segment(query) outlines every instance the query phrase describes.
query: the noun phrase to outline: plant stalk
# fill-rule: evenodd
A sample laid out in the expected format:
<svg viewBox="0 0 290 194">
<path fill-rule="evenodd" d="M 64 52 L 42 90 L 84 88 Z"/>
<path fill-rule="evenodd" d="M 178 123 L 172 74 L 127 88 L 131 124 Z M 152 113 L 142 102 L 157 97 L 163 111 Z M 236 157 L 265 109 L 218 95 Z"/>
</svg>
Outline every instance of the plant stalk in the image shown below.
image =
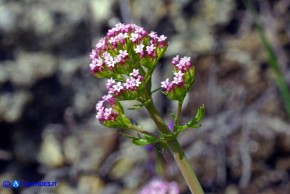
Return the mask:
<svg viewBox="0 0 290 194">
<path fill-rule="evenodd" d="M 167 144 L 168 147 L 171 151 L 180 170 L 192 194 L 204 194 L 203 190 L 191 166 L 187 158 L 186 157 L 184 152 L 180 146 L 178 141 L 176 140 L 178 139 L 175 139 L 168 141 Z M 161 117 L 159 112 L 153 102 L 150 96 L 149 98 L 150 100 L 145 105 L 146 108 L 149 113 L 157 126 L 162 133 L 170 133 L 170 130 Z M 181 110 L 177 111 L 181 113 Z M 179 117 L 177 121 L 179 122 Z M 181 108 L 181 104 L 180 102 L 180 106 Z"/>
<path fill-rule="evenodd" d="M 175 121 L 175 125 L 179 125 L 181 114 L 182 109 L 181 111 L 182 108 L 182 105 L 183 101 L 178 101 L 178 106 L 177 115 Z"/>
<path fill-rule="evenodd" d="M 185 155 L 185 154 L 176 138 L 175 140 L 171 140 L 171 141 L 167 143 L 167 145 L 173 154 L 173 155 L 178 166 L 184 177 L 187 184 L 188 185 L 191 192 L 191 193 L 196 194 L 204 194 L 203 190 L 188 160 Z"/>
</svg>

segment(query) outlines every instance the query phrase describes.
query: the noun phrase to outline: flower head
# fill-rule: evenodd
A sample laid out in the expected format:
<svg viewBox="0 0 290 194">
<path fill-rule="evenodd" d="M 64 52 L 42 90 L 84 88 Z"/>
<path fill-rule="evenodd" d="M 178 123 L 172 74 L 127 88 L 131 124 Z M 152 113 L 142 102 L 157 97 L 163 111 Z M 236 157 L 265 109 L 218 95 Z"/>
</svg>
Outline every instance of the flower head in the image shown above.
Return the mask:
<svg viewBox="0 0 290 194">
<path fill-rule="evenodd" d="M 169 81 L 168 77 L 165 81 L 161 81 L 161 88 L 163 88 L 163 92 L 169 99 L 174 100 L 183 100 L 186 94 L 191 87 L 193 83 L 194 79 L 194 67 L 191 67 L 190 62 L 190 57 L 184 57 L 180 58 L 178 54 L 177 56 L 176 56 L 172 59 L 172 63 L 174 67 L 173 71 L 174 77 L 173 76 L 173 81 Z"/>
<path fill-rule="evenodd" d="M 108 93 L 112 95 L 119 100 L 130 100 L 138 98 L 139 94 L 139 93 L 142 89 L 142 84 L 144 85 L 142 82 L 144 77 L 139 73 L 139 69 L 133 69 L 129 74 L 124 81 L 117 81 L 112 78 L 108 79 L 106 85 L 106 87 L 108 91 Z"/>
<path fill-rule="evenodd" d="M 107 36 L 99 40 L 99 41 L 96 45 L 95 49 L 93 49 L 90 55 L 91 62 L 90 67 L 91 72 L 96 76 L 102 78 L 102 77 L 107 78 L 113 77 L 114 78 L 120 78 L 120 76 L 125 75 L 132 71 L 134 69 L 144 69 L 143 67 L 151 69 L 155 67 L 159 59 L 165 51 L 168 45 L 166 41 L 167 38 L 163 35 L 159 36 L 154 32 L 149 33 L 143 28 L 134 24 L 127 24 L 117 23 L 112 29 L 108 30 Z"/>
<path fill-rule="evenodd" d="M 110 94 L 103 96 L 101 100 L 96 104 L 96 110 L 97 112 L 96 117 L 100 123 L 108 127 L 117 128 L 121 128 L 125 129 L 130 127 L 131 125 L 131 121 L 125 116 L 122 108 L 118 101 Z"/>
</svg>

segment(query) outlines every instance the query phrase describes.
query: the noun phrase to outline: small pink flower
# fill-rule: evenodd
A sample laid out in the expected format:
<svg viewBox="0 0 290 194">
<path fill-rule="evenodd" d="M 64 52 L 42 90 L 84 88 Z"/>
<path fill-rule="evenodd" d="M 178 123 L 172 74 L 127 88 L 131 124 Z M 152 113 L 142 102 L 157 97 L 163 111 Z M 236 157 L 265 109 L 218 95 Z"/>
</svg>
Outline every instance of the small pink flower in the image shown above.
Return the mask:
<svg viewBox="0 0 290 194">
<path fill-rule="evenodd" d="M 149 45 L 151 46 L 146 46 L 146 50 L 149 55 L 153 53 L 156 47 L 152 44 Z"/>
<path fill-rule="evenodd" d="M 94 50 L 92 50 L 90 56 L 91 61 L 92 60 L 97 57 L 97 52 Z"/>
<path fill-rule="evenodd" d="M 157 33 L 153 31 L 152 30 L 149 34 L 149 36 L 153 39 L 157 39 L 158 37 Z"/>
<path fill-rule="evenodd" d="M 172 83 L 170 82 L 168 78 L 166 80 L 161 82 L 161 87 L 165 89 L 166 91 L 170 91 L 172 87 Z"/>
<path fill-rule="evenodd" d="M 120 92 L 123 88 L 122 83 L 121 82 L 117 82 L 117 84 L 113 85 L 113 88 L 114 92 L 120 93 Z"/>
<path fill-rule="evenodd" d="M 115 83 L 115 80 L 112 78 L 111 78 L 107 80 L 106 86 L 107 90 L 110 90 Z"/>
<path fill-rule="evenodd" d="M 142 82 L 139 80 L 141 79 L 134 79 L 134 84 L 137 88 Z"/>
<path fill-rule="evenodd" d="M 102 100 L 100 101 L 96 104 L 96 109 L 99 110 L 100 110 L 103 106 L 104 101 Z"/>
<path fill-rule="evenodd" d="M 119 50 L 119 54 L 122 58 L 126 58 L 128 56 L 128 52 L 125 50 Z"/>
<path fill-rule="evenodd" d="M 183 73 L 180 71 L 176 72 L 174 74 L 176 78 L 182 78 L 184 74 L 185 73 Z"/>
<path fill-rule="evenodd" d="M 174 77 L 172 83 L 173 84 L 178 85 L 183 83 L 183 77 Z"/>
<path fill-rule="evenodd" d="M 109 102 L 111 105 L 114 101 L 113 96 L 110 94 L 106 94 L 108 95 L 104 95 L 102 98 L 103 100 Z"/>
<path fill-rule="evenodd" d="M 172 64 L 176 65 L 177 63 L 178 65 L 180 58 L 179 60 L 179 55 L 176 55 L 172 60 Z"/>
<path fill-rule="evenodd" d="M 133 70 L 129 75 L 133 77 L 138 77 L 139 73 L 139 69 L 133 69 Z"/>
<path fill-rule="evenodd" d="M 121 33 L 116 36 L 116 40 L 121 43 L 124 43 L 125 40 L 123 39 L 126 39 L 128 37 L 128 33 Z"/>
<path fill-rule="evenodd" d="M 137 42 L 136 41 L 139 37 L 140 36 L 136 33 L 132 33 L 131 36 L 130 40 L 133 42 Z"/>
<path fill-rule="evenodd" d="M 117 40 L 116 37 L 112 37 L 109 39 L 109 43 L 114 44 L 112 43 L 116 43 Z"/>
<path fill-rule="evenodd" d="M 144 45 L 143 44 L 139 44 L 139 46 L 138 44 L 134 50 L 136 53 L 140 53 L 140 55 L 143 51 Z"/>
<path fill-rule="evenodd" d="M 128 90 L 134 89 L 135 85 L 134 87 L 134 80 L 131 78 L 127 78 L 125 84 L 124 82 L 124 87 Z"/>
<path fill-rule="evenodd" d="M 108 56 L 105 60 L 106 63 L 109 68 L 111 68 L 115 67 L 115 61 L 113 57 L 112 56 Z"/>
<path fill-rule="evenodd" d="M 156 39 L 158 39 L 158 42 L 163 42 L 168 38 L 166 36 L 162 35 Z"/>
<path fill-rule="evenodd" d="M 104 112 L 104 116 L 106 120 L 108 120 L 112 114 L 112 108 L 105 108 Z"/>
<path fill-rule="evenodd" d="M 92 73 L 95 73 L 96 67 L 97 66 L 93 63 L 90 63 L 89 66 Z"/>
<path fill-rule="evenodd" d="M 124 24 L 123 24 L 119 22 L 115 25 L 115 28 L 113 28 L 117 31 L 119 31 L 123 29 L 124 28 Z"/>
<path fill-rule="evenodd" d="M 105 38 L 101 38 L 103 39 L 100 39 L 98 43 L 96 44 L 96 48 L 101 49 L 103 49 L 105 47 L 106 41 L 105 43 Z"/>
<path fill-rule="evenodd" d="M 187 71 L 190 66 L 190 57 L 184 57 L 180 59 L 179 63 L 175 64 L 178 69 L 184 72 L 185 71 Z"/>
<path fill-rule="evenodd" d="M 181 63 L 185 64 L 190 62 L 191 58 L 189 57 L 185 57 L 187 56 L 184 57 L 180 59 L 180 63 Z"/>
<path fill-rule="evenodd" d="M 103 120 L 103 109 L 97 109 L 97 112 L 96 117 L 99 121 Z"/>
<path fill-rule="evenodd" d="M 146 34 L 146 30 L 145 32 L 144 28 L 137 26 L 136 25 L 136 29 L 135 27 L 137 33 L 140 35 L 145 35 Z"/>
</svg>

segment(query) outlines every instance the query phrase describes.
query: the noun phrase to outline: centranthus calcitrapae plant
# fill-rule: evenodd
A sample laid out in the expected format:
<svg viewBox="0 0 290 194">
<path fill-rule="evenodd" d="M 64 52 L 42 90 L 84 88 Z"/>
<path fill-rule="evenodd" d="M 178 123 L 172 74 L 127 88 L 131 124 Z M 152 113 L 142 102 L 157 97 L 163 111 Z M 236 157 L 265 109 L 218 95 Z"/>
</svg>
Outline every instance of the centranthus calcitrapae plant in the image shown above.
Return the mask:
<svg viewBox="0 0 290 194">
<path fill-rule="evenodd" d="M 185 56 L 181 57 L 177 55 L 172 60 L 173 78 L 161 82 L 160 87 L 164 95 L 171 100 L 177 101 L 178 107 L 176 114 L 171 114 L 175 122 L 171 130 L 162 118 L 153 101 L 152 97 L 153 91 L 151 87 L 151 78 L 154 70 L 159 60 L 164 54 L 168 46 L 167 37 L 163 35 L 159 35 L 155 32 L 148 32 L 141 27 L 134 24 L 124 24 L 118 23 L 116 26 L 108 31 L 106 37 L 100 39 L 96 46 L 92 51 L 90 55 L 91 62 L 90 69 L 93 75 L 98 78 L 106 78 L 106 88 L 108 93 L 97 103 L 96 107 L 97 113 L 96 118 L 101 124 L 111 128 L 116 128 L 136 145 L 143 146 L 150 144 L 159 144 L 170 149 L 192 193 L 199 194 L 203 193 L 202 188 L 196 176 L 177 139 L 180 132 L 190 128 L 199 128 L 201 120 L 204 114 L 204 107 L 203 105 L 198 108 L 194 117 L 185 124 L 180 123 L 182 104 L 187 93 L 190 89 L 194 81 L 194 68 L 191 64 L 191 58 Z M 131 109 L 145 107 L 155 123 L 157 128 L 157 132 L 153 133 L 132 122 L 125 114 L 121 101 L 127 100 L 135 100 L 140 103 Z M 130 132 L 135 130 L 135 136 Z"/>
</svg>

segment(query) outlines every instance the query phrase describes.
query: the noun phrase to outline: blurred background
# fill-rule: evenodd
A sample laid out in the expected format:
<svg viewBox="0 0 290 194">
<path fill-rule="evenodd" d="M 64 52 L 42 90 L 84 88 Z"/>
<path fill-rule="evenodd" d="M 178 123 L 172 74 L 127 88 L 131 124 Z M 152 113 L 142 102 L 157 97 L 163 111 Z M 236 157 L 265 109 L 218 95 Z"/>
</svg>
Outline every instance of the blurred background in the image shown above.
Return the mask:
<svg viewBox="0 0 290 194">
<path fill-rule="evenodd" d="M 290 193 L 290 126 L 285 104 L 277 85 L 277 77 L 285 77 L 289 91 L 290 79 L 290 0 L 262 0 L 252 1 L 257 12 L 257 18 L 261 23 L 277 57 L 282 73 L 278 76 L 269 63 L 264 48 L 250 12 L 245 7 L 242 0 L 109 0 L 64 0 L 60 1 L 38 0 L 0 0 L 0 194 L 80 194 L 128 194 L 137 193 L 149 181 L 158 177 L 168 181 L 175 181 L 179 186 L 182 194 L 190 193 L 169 151 L 156 146 L 150 148 L 138 147 L 132 144 L 114 130 L 99 125 L 95 118 L 95 104 L 105 92 L 104 80 L 95 79 L 89 72 L 89 53 L 101 37 L 118 22 L 133 23 L 143 26 L 147 31 L 155 31 L 168 37 L 169 45 L 165 56 L 160 62 L 154 75 L 154 88 L 159 87 L 159 83 L 170 74 L 170 59 L 177 54 L 190 56 L 196 69 L 196 81 L 184 105 L 182 122 L 186 122 L 192 116 L 199 105 L 205 104 L 206 112 L 202 128 L 184 132 L 179 139 L 206 193 L 223 193 L 230 194 L 247 193 L 251 194 L 262 193 Z M 24 181 L 58 181 L 57 188 L 37 187 L 15 189 L 2 187 L 2 181 L 14 179 Z M 175 105 L 160 94 L 155 94 L 155 101 L 166 122 L 170 122 L 169 112 L 177 110 Z M 145 110 L 127 111 L 128 116 L 138 122 L 145 128 L 155 127 Z M 129 102 L 128 107 L 133 105 Z"/>
</svg>

